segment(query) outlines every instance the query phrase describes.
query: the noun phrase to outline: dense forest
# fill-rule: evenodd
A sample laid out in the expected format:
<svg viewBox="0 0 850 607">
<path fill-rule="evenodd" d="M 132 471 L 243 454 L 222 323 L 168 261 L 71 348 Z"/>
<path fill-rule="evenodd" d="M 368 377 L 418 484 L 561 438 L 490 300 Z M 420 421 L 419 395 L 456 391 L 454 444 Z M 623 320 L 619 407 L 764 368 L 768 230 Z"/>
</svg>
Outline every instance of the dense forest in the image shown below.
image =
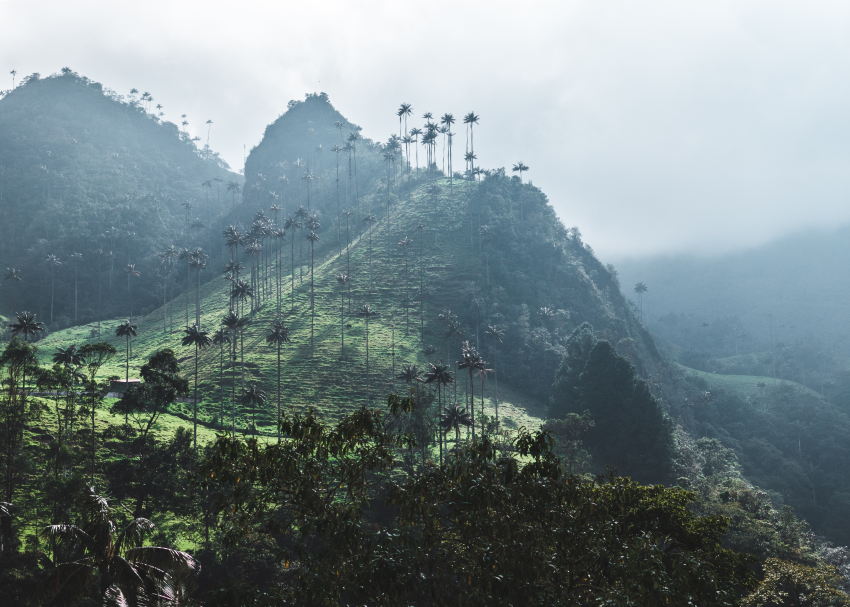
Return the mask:
<svg viewBox="0 0 850 607">
<path fill-rule="evenodd" d="M 688 364 L 695 353 L 650 330 L 613 265 L 602 264 L 576 227 L 566 228 L 542 191 L 524 178 L 529 166 L 484 169 L 476 164 L 475 131 L 484 127 L 476 113 L 414 116 L 408 103 L 387 117 L 393 132 L 386 140 L 368 139 L 319 92 L 289 103 L 247 158 L 244 175 L 232 174 L 207 143 L 201 148 L 156 108 L 150 93 L 119 95 L 67 69 L 47 79 L 32 75 L 0 100 L 3 207 L 14 225 L 0 255 L 8 261 L 0 404 L 0 591 L 8 604 L 383 605 L 517 604 L 845 605 L 850 581 L 850 535 L 843 520 L 850 494 L 843 471 L 849 427 L 836 380 L 833 399 L 801 382 L 770 381 L 715 386 L 706 364 Z"/>
</svg>

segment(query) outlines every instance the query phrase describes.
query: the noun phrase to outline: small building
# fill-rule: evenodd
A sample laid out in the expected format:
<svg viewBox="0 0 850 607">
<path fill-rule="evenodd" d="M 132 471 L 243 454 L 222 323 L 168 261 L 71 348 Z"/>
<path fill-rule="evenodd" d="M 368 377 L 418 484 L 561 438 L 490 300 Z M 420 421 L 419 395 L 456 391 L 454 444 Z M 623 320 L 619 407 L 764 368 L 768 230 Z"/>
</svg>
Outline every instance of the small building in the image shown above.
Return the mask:
<svg viewBox="0 0 850 607">
<path fill-rule="evenodd" d="M 140 379 L 136 378 L 130 378 L 129 380 L 119 379 L 111 379 L 109 393 L 124 393 L 129 387 L 140 386 Z"/>
</svg>

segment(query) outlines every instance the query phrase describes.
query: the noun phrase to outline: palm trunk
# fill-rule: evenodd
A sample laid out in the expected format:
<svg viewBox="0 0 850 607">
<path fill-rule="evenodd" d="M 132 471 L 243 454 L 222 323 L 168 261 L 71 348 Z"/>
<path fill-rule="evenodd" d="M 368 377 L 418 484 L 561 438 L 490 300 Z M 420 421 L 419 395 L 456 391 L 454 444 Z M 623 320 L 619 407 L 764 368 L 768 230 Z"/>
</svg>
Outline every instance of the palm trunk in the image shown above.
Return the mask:
<svg viewBox="0 0 850 607">
<path fill-rule="evenodd" d="M 196 343 L 195 368 L 194 388 L 193 409 L 193 446 L 195 451 L 197 451 L 197 398 L 198 376 L 198 346 Z"/>
<path fill-rule="evenodd" d="M 277 362 L 277 435 L 278 443 L 280 443 L 281 438 L 280 434 L 281 412 L 281 384 L 280 361 L 281 345 L 278 341 Z"/>
</svg>

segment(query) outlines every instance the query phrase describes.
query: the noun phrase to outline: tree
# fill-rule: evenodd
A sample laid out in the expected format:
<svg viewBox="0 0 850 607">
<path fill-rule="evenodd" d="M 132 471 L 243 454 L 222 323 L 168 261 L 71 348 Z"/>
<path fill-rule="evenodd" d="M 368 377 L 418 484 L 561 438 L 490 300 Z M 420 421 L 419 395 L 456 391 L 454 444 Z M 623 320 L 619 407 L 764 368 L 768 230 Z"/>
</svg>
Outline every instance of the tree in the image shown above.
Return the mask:
<svg viewBox="0 0 850 607">
<path fill-rule="evenodd" d="M 241 362 L 241 368 L 242 388 L 244 391 L 244 354 L 242 333 L 249 322 L 246 317 L 242 317 L 237 313 L 232 310 L 222 319 L 222 326 L 230 332 L 234 337 L 234 349 L 232 359 L 233 363 L 232 367 L 235 373 L 235 363 L 236 359 L 235 352 L 235 340 L 238 335 L 240 346 L 240 351 L 242 355 Z M 235 435 L 236 415 L 235 378 L 232 372 L 232 431 Z"/>
<path fill-rule="evenodd" d="M 4 280 L 12 280 L 13 292 L 17 292 L 19 286 L 23 281 L 22 277 L 19 273 L 19 271 L 14 268 L 7 268 L 7 272 L 4 276 Z M 14 314 L 15 303 L 14 298 L 11 303 L 12 310 L 13 310 L 12 314 Z"/>
<path fill-rule="evenodd" d="M 291 309 L 294 313 L 294 274 L 295 276 L 294 267 L 294 237 L 289 240 L 291 240 Z M 297 217 L 290 216 L 285 220 L 284 229 L 288 231 L 302 228 L 302 224 Z"/>
<path fill-rule="evenodd" d="M 198 399 L 197 395 L 198 381 L 198 370 L 199 350 L 207 348 L 212 342 L 208 332 L 199 329 L 198 325 L 194 325 L 184 330 L 185 335 L 182 339 L 181 343 L 184 347 L 189 346 L 194 346 L 195 350 L 195 371 L 194 386 L 193 409 L 193 448 L 197 451 L 197 411 Z"/>
<path fill-rule="evenodd" d="M 202 248 L 198 248 L 192 251 L 188 263 L 190 268 L 195 271 L 196 275 L 196 326 L 200 327 L 200 273 L 206 266 L 206 261 L 209 257 L 204 252 Z"/>
<path fill-rule="evenodd" d="M 96 439 L 95 422 L 97 405 L 102 402 L 104 392 L 98 389 L 97 380 L 98 371 L 115 355 L 116 350 L 112 345 L 104 342 L 85 344 L 80 349 L 80 354 L 83 358 L 84 364 L 88 372 L 86 384 L 86 391 L 89 401 L 88 408 L 91 424 L 91 485 L 94 486 L 96 458 Z"/>
<path fill-rule="evenodd" d="M 164 333 L 169 333 L 168 318 L 169 320 L 168 309 L 168 300 L 167 296 L 168 290 L 167 286 L 171 286 L 171 299 L 173 299 L 173 290 L 172 269 L 174 260 L 179 256 L 180 252 L 174 245 L 171 245 L 158 254 L 166 268 L 164 275 L 165 281 L 163 287 L 163 307 Z M 172 304 L 171 325 L 173 329 L 173 306 Z"/>
<path fill-rule="evenodd" d="M 429 363 L 430 370 L 425 377 L 425 383 L 437 383 L 438 393 L 438 418 L 443 409 L 442 404 L 441 391 L 444 386 L 454 382 L 454 378 L 449 366 L 442 363 L 442 360 L 435 363 Z M 444 433 L 440 432 L 439 438 L 440 460 L 441 467 L 443 463 L 443 443 Z"/>
<path fill-rule="evenodd" d="M 74 317 L 75 323 L 78 319 L 78 265 L 82 258 L 82 254 L 76 252 L 71 254 L 71 258 L 74 264 Z"/>
<path fill-rule="evenodd" d="M 569 413 L 582 414 L 588 410 L 596 425 L 586 433 L 586 441 L 599 465 L 615 465 L 625 474 L 643 481 L 659 482 L 669 479 L 673 448 L 672 423 L 661 405 L 651 393 L 646 383 L 638 377 L 630 361 L 619 355 L 608 341 L 597 340 L 590 325 L 585 323 L 573 332 L 566 345 L 567 354 L 556 374 L 549 413 L 551 419 L 565 419 Z"/>
<path fill-rule="evenodd" d="M 280 442 L 281 404 L 281 348 L 283 344 L 290 342 L 290 331 L 282 320 L 277 320 L 272 323 L 269 331 L 266 336 L 266 343 L 277 348 L 277 355 L 277 432 L 278 442 Z"/>
<path fill-rule="evenodd" d="M 641 323 L 643 322 L 642 317 L 642 297 L 644 293 L 648 291 L 647 287 L 643 282 L 638 282 L 634 288 L 634 292 L 638 295 L 639 299 L 639 318 Z"/>
<path fill-rule="evenodd" d="M 140 273 L 135 268 L 135 264 L 128 264 L 124 271 L 128 278 L 128 294 L 129 316 L 129 320 L 133 321 L 132 305 L 131 282 L 132 277 L 140 278 Z"/>
<path fill-rule="evenodd" d="M 364 304 L 357 312 L 357 316 L 365 319 L 366 325 L 366 371 L 365 375 L 367 390 L 367 404 L 370 400 L 370 385 L 369 362 L 369 327 L 370 317 L 378 315 L 368 304 Z"/>
<path fill-rule="evenodd" d="M 230 180 L 227 185 L 226 188 L 228 192 L 231 192 L 232 196 L 232 206 L 236 207 L 235 206 L 235 195 L 242 193 L 242 187 L 238 182 Z"/>
<path fill-rule="evenodd" d="M 130 340 L 137 335 L 137 326 L 133 324 L 128 320 L 116 327 L 115 334 L 116 337 L 125 337 L 126 341 L 126 351 L 125 360 L 126 364 L 125 383 L 125 390 L 129 388 L 129 371 L 130 349 Z"/>
<path fill-rule="evenodd" d="M 474 391 L 473 372 L 483 370 L 487 365 L 480 356 L 475 348 L 470 346 L 468 342 L 464 342 L 462 349 L 462 355 L 461 360 L 457 361 L 458 370 L 466 369 L 469 374 L 471 402 L 473 405 L 470 409 L 472 416 L 472 425 L 473 441 L 475 438 L 475 423 L 474 400 Z"/>
<path fill-rule="evenodd" d="M 512 172 L 519 172 L 520 180 L 522 183 L 522 173 L 529 170 L 529 167 L 521 161 L 513 165 Z"/>
<path fill-rule="evenodd" d="M 494 359 L 494 373 L 495 391 L 494 395 L 495 407 L 495 414 L 497 426 L 499 422 L 498 395 L 498 376 L 497 374 L 498 364 L 496 344 L 501 343 L 505 334 L 505 330 L 496 325 L 488 325 L 485 330 L 485 335 L 491 338 L 492 348 Z"/>
<path fill-rule="evenodd" d="M 34 336 L 38 333 L 44 331 L 44 324 L 35 320 L 36 314 L 26 311 L 15 313 L 16 322 L 9 324 L 8 327 L 11 331 L 12 337 L 17 336 L 22 334 L 26 343 L 29 336 Z"/>
<path fill-rule="evenodd" d="M 50 323 L 53 323 L 54 300 L 55 284 L 55 268 L 62 264 L 59 259 L 56 255 L 48 255 L 46 260 L 51 273 L 51 304 Z"/>
<path fill-rule="evenodd" d="M 255 383 L 251 383 L 248 389 L 244 391 L 240 401 L 243 406 L 250 406 L 252 411 L 252 433 L 257 434 L 255 414 L 257 406 L 262 408 L 266 400 L 266 393 L 258 388 Z"/>
<path fill-rule="evenodd" d="M 310 283 L 311 293 L 310 297 L 311 309 L 311 355 L 313 354 L 314 334 L 315 303 L 314 290 L 314 243 L 319 240 L 319 236 L 316 234 L 315 230 L 321 227 L 317 220 L 311 223 L 311 232 L 308 234 L 307 239 L 310 243 Z"/>
<path fill-rule="evenodd" d="M 345 358 L 344 343 L 344 329 L 345 293 L 346 286 L 350 281 L 349 275 L 345 273 L 341 273 L 336 276 L 336 279 L 341 288 L 341 306 L 340 310 L 341 328 L 341 358 Z"/>
<path fill-rule="evenodd" d="M 219 382 L 220 386 L 220 413 L 219 417 L 222 429 L 224 428 L 224 396 L 223 373 L 223 353 L 224 345 L 232 342 L 231 332 L 227 329 L 223 328 L 219 328 L 212 336 L 212 345 L 220 345 L 220 378 Z"/>
<path fill-rule="evenodd" d="M 405 266 L 405 298 L 409 297 L 409 279 L 408 256 L 408 248 L 412 243 L 413 241 L 405 236 L 402 240 L 398 242 L 398 246 L 400 246 L 404 252 Z M 406 328 L 405 335 L 409 334 L 409 306 L 406 306 Z"/>
<path fill-rule="evenodd" d="M 456 437 L 456 445 L 459 439 L 460 426 L 469 427 L 474 427 L 474 422 L 472 418 L 465 408 L 461 408 L 457 402 L 453 402 L 443 410 L 440 421 L 440 425 L 444 434 L 450 430 L 454 429 Z"/>
<path fill-rule="evenodd" d="M 369 228 L 369 264 L 370 286 L 370 292 L 372 292 L 373 288 L 372 244 L 372 226 L 377 222 L 377 218 L 373 214 L 369 214 L 363 218 L 363 223 L 367 224 Z"/>
<path fill-rule="evenodd" d="M 199 568 L 197 562 L 187 553 L 164 547 L 143 546 L 143 541 L 152 535 L 156 525 L 144 518 L 133 518 L 127 525 L 121 525 L 113 516 L 108 499 L 89 489 L 81 498 L 80 508 L 83 513 L 82 525 L 64 524 L 50 525 L 44 529 L 44 535 L 52 541 L 61 543 L 65 549 L 61 553 L 69 555 L 69 560 L 59 562 L 37 590 L 33 598 L 39 602 L 49 597 L 50 604 L 71 605 L 92 593 L 99 604 L 139 606 L 158 603 L 162 597 L 167 595 L 171 581 L 185 571 L 193 573 Z"/>
</svg>

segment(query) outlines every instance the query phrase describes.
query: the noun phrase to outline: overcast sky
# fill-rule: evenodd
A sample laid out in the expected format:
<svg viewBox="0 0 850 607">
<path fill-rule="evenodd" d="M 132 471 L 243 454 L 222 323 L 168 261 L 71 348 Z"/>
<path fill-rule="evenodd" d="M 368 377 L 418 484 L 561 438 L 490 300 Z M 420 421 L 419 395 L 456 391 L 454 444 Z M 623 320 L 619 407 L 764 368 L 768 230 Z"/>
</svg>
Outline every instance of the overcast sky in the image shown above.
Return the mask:
<svg viewBox="0 0 850 607">
<path fill-rule="evenodd" d="M 532 168 L 527 176 L 547 193 L 566 226 L 579 225 L 586 239 L 604 259 L 647 253 L 717 252 L 759 244 L 804 226 L 830 226 L 850 222 L 850 35 L 850 3 L 763 1 L 578 2 L 348 1 L 271 2 L 165 1 L 132 2 L 0 0 L 0 66 L 5 72 L 52 74 L 65 65 L 123 94 L 133 87 L 150 92 L 172 121 L 184 112 L 198 134 L 207 118 L 213 120 L 211 143 L 236 170 L 242 166 L 243 144 L 250 148 L 291 99 L 302 99 L 306 92 L 325 91 L 342 114 L 363 126 L 367 137 L 384 139 L 399 127 L 394 113 L 401 102 L 411 102 L 418 117 L 424 112 L 481 115 L 474 142 L 480 166 L 509 166 L 521 159 Z"/>
</svg>

